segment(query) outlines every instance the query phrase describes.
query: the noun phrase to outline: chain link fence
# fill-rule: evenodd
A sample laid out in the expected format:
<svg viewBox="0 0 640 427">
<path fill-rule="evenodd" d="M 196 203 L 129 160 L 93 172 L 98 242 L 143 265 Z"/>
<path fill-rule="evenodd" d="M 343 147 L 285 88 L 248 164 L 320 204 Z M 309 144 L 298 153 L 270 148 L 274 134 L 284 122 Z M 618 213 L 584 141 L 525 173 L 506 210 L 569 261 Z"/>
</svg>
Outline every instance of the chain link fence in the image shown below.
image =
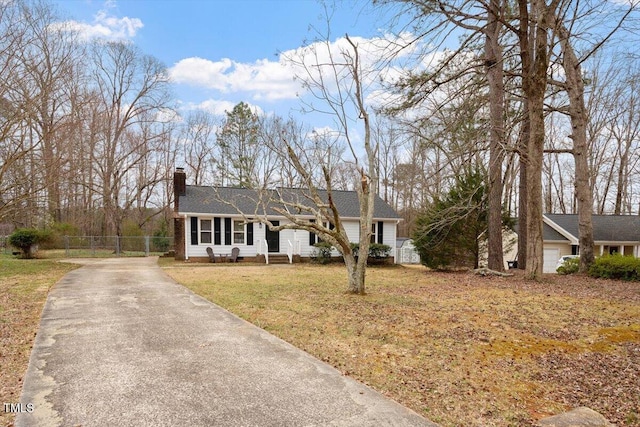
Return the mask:
<svg viewBox="0 0 640 427">
<path fill-rule="evenodd" d="M 14 250 L 8 242 L 9 236 L 0 236 L 0 253 L 7 254 L 12 253 Z"/>
<path fill-rule="evenodd" d="M 140 256 L 163 255 L 169 252 L 173 247 L 173 237 L 146 236 L 64 236 L 62 239 L 64 246 L 65 257 L 110 256 Z"/>
<path fill-rule="evenodd" d="M 126 256 L 133 257 L 138 256 L 165 255 L 174 248 L 174 237 L 152 236 L 63 236 L 57 239 L 53 245 L 47 245 L 47 251 L 55 253 L 54 256 L 71 257 L 113 257 Z M 16 254 L 18 250 L 9 244 L 9 236 L 0 236 L 0 254 Z"/>
</svg>

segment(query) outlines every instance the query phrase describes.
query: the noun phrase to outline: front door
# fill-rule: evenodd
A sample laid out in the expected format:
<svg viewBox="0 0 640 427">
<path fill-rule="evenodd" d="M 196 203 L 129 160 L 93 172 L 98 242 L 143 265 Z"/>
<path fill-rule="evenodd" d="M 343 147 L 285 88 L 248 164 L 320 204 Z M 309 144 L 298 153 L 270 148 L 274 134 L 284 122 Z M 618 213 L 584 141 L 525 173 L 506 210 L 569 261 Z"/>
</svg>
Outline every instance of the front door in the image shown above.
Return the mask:
<svg viewBox="0 0 640 427">
<path fill-rule="evenodd" d="M 268 252 L 273 253 L 278 253 L 280 250 L 280 246 L 279 231 L 271 231 L 268 226 L 265 226 L 266 232 L 265 236 L 268 246 Z M 273 226 L 279 226 L 279 221 L 271 221 Z"/>
</svg>

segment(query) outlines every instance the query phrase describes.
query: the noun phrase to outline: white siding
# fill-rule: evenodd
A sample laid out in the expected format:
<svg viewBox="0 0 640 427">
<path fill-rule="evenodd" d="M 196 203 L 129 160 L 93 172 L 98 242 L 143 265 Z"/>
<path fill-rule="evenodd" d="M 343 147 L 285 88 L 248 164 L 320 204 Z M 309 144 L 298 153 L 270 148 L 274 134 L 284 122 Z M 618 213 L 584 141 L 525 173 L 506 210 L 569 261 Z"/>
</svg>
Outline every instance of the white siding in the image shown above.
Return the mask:
<svg viewBox="0 0 640 427">
<path fill-rule="evenodd" d="M 395 252 L 396 236 L 396 221 L 384 221 L 383 239 L 383 243 L 391 247 L 392 249 L 390 253 L 392 257 Z M 356 243 L 359 241 L 360 229 L 360 224 L 358 220 L 346 220 L 342 222 L 345 230 L 350 241 Z M 312 254 L 315 248 L 309 245 L 309 232 L 300 230 L 298 233 L 297 238 L 300 242 L 301 256 L 308 257 Z M 338 251 L 334 250 L 332 255 L 337 256 L 339 255 Z"/>
<path fill-rule="evenodd" d="M 350 242 L 354 242 L 354 243 L 359 241 L 360 231 L 360 225 L 359 221 L 344 221 L 343 224 L 344 227 Z"/>
<path fill-rule="evenodd" d="M 237 247 L 241 250 L 239 256 L 244 257 L 252 257 L 256 255 L 257 251 L 257 240 L 264 237 L 258 237 L 260 230 L 257 224 L 254 224 L 254 232 L 253 245 L 247 245 L 247 234 L 245 230 L 245 244 L 237 244 L 233 243 L 233 234 L 231 238 L 231 244 L 225 245 L 225 217 L 220 217 L 221 221 L 220 227 L 221 239 L 221 244 L 216 246 L 213 233 L 213 223 L 212 226 L 212 243 L 199 243 L 192 246 L 191 235 L 191 220 L 192 216 L 187 216 L 185 224 L 185 240 L 186 246 L 185 255 L 187 259 L 193 257 L 209 257 L 205 249 L 210 246 L 215 254 L 225 254 L 230 255 L 232 248 Z M 207 219 L 214 220 L 214 216 L 206 215 L 198 215 L 198 239 L 200 239 L 200 220 Z M 242 217 L 226 217 L 235 220 L 242 220 Z"/>
<path fill-rule="evenodd" d="M 397 223 L 394 221 L 385 221 L 384 223 L 383 240 L 383 244 L 390 246 L 392 249 L 390 253 L 391 255 L 395 254 L 395 249 L 397 237 Z"/>
<path fill-rule="evenodd" d="M 194 257 L 207 257 L 206 248 L 210 246 L 215 254 L 230 254 L 232 248 L 239 247 L 241 257 L 251 257 L 256 256 L 260 247 L 266 250 L 265 242 L 267 225 L 254 224 L 253 239 L 253 245 L 247 245 L 245 236 L 245 244 L 235 244 L 225 245 L 225 224 L 224 217 L 221 217 L 221 245 L 214 245 L 215 237 L 212 229 L 212 243 L 200 243 L 196 245 L 191 244 L 191 216 L 187 216 L 185 224 L 185 239 L 186 247 L 185 254 L 187 258 Z M 284 254 L 288 252 L 290 243 L 293 247 L 293 254 L 299 253 L 303 257 L 308 257 L 313 253 L 314 247 L 309 244 L 309 231 L 285 229 L 280 231 L 280 244 L 279 253 Z M 383 243 L 390 246 L 392 250 L 391 254 L 395 254 L 396 230 L 396 221 L 384 221 Z M 343 224 L 351 242 L 359 242 L 359 220 L 345 220 Z M 200 219 L 206 219 L 214 220 L 214 216 L 206 215 L 198 215 L 198 236 L 200 240 Z M 289 222 L 285 219 L 279 217 L 280 225 L 284 225 Z M 338 252 L 334 250 L 334 256 L 339 256 Z M 239 216 L 231 219 L 242 220 Z"/>
</svg>

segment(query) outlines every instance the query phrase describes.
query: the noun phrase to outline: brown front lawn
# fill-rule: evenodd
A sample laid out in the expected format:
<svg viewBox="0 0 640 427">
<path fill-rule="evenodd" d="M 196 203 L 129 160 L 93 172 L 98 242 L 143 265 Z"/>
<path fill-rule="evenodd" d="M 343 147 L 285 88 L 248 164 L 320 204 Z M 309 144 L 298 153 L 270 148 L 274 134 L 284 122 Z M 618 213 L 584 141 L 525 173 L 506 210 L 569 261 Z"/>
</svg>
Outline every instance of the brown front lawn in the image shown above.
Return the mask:
<svg viewBox="0 0 640 427">
<path fill-rule="evenodd" d="M 78 267 L 71 264 L 59 263 L 51 260 L 35 259 L 28 260 L 18 259 L 8 255 L 0 254 L 0 402 L 3 406 L 0 410 L 0 425 L 11 425 L 15 414 L 5 413 L 4 404 L 19 403 L 22 386 L 22 380 L 26 371 L 31 351 L 40 320 L 42 309 L 46 300 L 49 289 L 67 272 Z"/>
<path fill-rule="evenodd" d="M 362 296 L 346 295 L 345 271 L 343 266 L 289 265 L 279 266 L 235 265 L 194 265 L 162 261 L 167 273 L 199 294 L 310 353 L 443 426 L 525 426 L 544 416 L 555 414 L 579 406 L 589 406 L 620 426 L 640 426 L 640 284 L 593 279 L 588 277 L 548 275 L 542 283 L 527 281 L 520 275 L 510 278 L 478 277 L 468 273 L 433 273 L 419 267 L 389 267 L 369 268 L 367 275 L 368 295 Z"/>
</svg>

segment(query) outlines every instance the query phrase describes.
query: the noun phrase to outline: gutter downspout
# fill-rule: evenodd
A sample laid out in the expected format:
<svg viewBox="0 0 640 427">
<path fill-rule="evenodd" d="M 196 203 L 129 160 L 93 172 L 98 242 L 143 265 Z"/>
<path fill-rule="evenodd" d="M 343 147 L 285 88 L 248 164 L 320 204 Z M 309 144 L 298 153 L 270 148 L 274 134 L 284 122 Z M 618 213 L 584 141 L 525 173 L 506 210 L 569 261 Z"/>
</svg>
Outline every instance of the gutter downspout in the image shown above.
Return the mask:
<svg viewBox="0 0 640 427">
<path fill-rule="evenodd" d="M 188 250 L 189 245 L 188 245 L 186 240 L 187 238 L 187 233 L 186 229 L 187 225 L 187 214 L 183 214 L 184 223 L 183 227 L 184 237 L 183 242 L 184 240 L 184 247 L 185 261 L 188 261 L 189 257 Z"/>
<path fill-rule="evenodd" d="M 398 231 L 397 233 L 399 223 L 403 220 L 401 219 L 397 219 L 396 222 L 395 234 L 393 242 L 393 248 L 394 260 L 394 264 L 400 264 L 399 259 L 400 259 L 397 246 L 397 242 L 398 236 L 397 237 Z"/>
</svg>

